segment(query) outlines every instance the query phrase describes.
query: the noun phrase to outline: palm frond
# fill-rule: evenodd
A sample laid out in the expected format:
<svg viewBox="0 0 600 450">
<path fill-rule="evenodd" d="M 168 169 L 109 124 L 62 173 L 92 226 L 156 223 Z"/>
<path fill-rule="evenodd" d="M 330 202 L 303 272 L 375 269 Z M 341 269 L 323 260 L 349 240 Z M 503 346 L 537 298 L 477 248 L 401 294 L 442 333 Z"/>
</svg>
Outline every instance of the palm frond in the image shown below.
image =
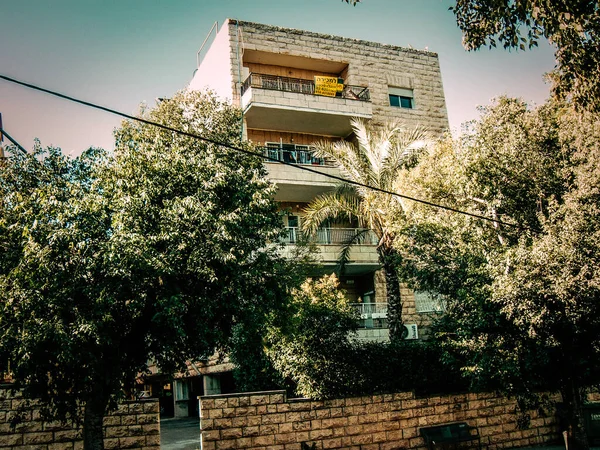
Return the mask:
<svg viewBox="0 0 600 450">
<path fill-rule="evenodd" d="M 338 273 L 340 276 L 344 274 L 345 268 L 350 260 L 350 253 L 353 246 L 359 244 L 364 241 L 364 237 L 372 230 L 366 229 L 357 231 L 341 243 L 341 249 L 338 258 Z"/>
<path fill-rule="evenodd" d="M 361 212 L 360 209 L 360 198 L 356 195 L 356 191 L 350 187 L 337 187 L 339 188 L 335 191 L 321 195 L 315 198 L 304 211 L 305 215 L 302 222 L 302 227 L 304 231 L 310 234 L 314 234 L 323 223 L 328 220 L 336 220 L 345 217 L 350 220 L 359 216 Z"/>
</svg>

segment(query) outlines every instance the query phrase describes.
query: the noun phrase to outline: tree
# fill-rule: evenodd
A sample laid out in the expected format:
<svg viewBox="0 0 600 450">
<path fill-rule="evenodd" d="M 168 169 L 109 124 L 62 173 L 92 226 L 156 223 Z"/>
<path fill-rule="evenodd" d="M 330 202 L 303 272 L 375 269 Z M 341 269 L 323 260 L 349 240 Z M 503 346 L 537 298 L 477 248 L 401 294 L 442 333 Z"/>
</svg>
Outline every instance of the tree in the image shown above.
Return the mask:
<svg viewBox="0 0 600 450">
<path fill-rule="evenodd" d="M 0 173 L 0 247 L 3 253 L 0 263 L 0 355 L 9 357 L 15 381 L 27 396 L 41 398 L 47 406 L 45 413 L 60 419 L 80 419 L 78 406 L 83 406 L 84 448 L 103 449 L 102 419 L 127 385 L 154 360 L 166 374 L 183 368 L 186 360 L 210 356 L 216 349 L 228 347 L 233 327 L 283 301 L 287 294 L 278 277 L 281 260 L 274 245 L 282 232 L 281 221 L 261 159 L 130 120 L 117 130 L 114 157 L 93 149 L 72 161 L 53 148 L 45 152 L 38 147 L 33 155 L 14 155 Z M 142 112 L 145 118 L 249 149 L 250 145 L 239 141 L 240 111 L 206 94 L 183 92 L 160 104 L 156 109 Z"/>
<path fill-rule="evenodd" d="M 403 274 L 419 287 L 439 291 L 448 301 L 448 312 L 437 325 L 437 335 L 447 349 L 446 359 L 460 366 L 475 387 L 496 389 L 530 400 L 543 390 L 561 392 L 572 446 L 587 448 L 581 413 L 582 395 L 585 388 L 598 383 L 600 312 L 598 284 L 600 221 L 598 215 L 600 176 L 596 163 L 600 125 L 593 116 L 577 115 L 561 104 L 551 103 L 530 111 L 520 100 L 500 99 L 497 104 L 485 110 L 482 119 L 474 125 L 472 135 L 459 142 L 448 142 L 439 146 L 410 173 L 407 182 L 429 199 L 517 225 L 513 228 L 496 222 L 488 223 L 447 213 L 438 213 L 415 206 L 412 215 L 415 224 L 396 241 L 405 261 Z"/>
<path fill-rule="evenodd" d="M 395 234 L 392 224 L 405 216 L 405 207 L 402 200 L 397 197 L 361 186 L 343 183 L 333 192 L 324 194 L 314 199 L 305 210 L 306 214 L 302 227 L 310 233 L 314 233 L 324 221 L 344 219 L 356 220 L 360 227 L 373 231 L 379 240 L 377 248 L 380 263 L 385 273 L 388 309 L 388 320 L 391 340 L 400 340 L 402 333 L 402 305 L 398 275 L 396 269 L 399 256 L 394 247 Z M 317 144 L 315 152 L 317 156 L 330 159 L 339 167 L 343 176 L 349 180 L 386 191 L 394 191 L 403 170 L 415 163 L 416 154 L 424 144 L 427 134 L 423 129 L 417 128 L 410 130 L 401 129 L 397 125 L 389 124 L 376 131 L 371 129 L 362 121 L 355 119 L 351 122 L 357 140 L 355 144 L 345 141 Z M 348 255 L 349 246 L 362 240 L 364 232 L 359 232 L 348 242 L 342 256 Z"/>
<path fill-rule="evenodd" d="M 309 279 L 299 288 L 292 292 L 293 301 L 287 319 L 273 322 L 268 328 L 266 339 L 266 352 L 274 367 L 283 377 L 292 380 L 296 385 L 296 393 L 309 398 L 329 398 L 334 390 L 337 395 L 347 394 L 342 387 L 350 386 L 356 381 L 353 377 L 355 366 L 351 357 L 353 347 L 352 332 L 357 331 L 358 323 L 356 312 L 350 305 L 343 292 L 339 290 L 339 284 L 335 275 L 327 275 L 316 281 Z"/>
<path fill-rule="evenodd" d="M 554 84 L 554 92 L 561 98 L 570 98 L 577 108 L 585 108 L 595 112 L 600 111 L 600 79 L 597 75 L 600 70 L 600 6 L 596 0 L 550 1 L 534 0 L 530 1 L 514 0 L 493 1 L 489 0 L 457 0 L 456 5 L 450 8 L 454 13 L 459 27 L 463 33 L 463 43 L 468 50 L 478 49 L 484 46 L 495 47 L 497 43 L 508 49 L 523 49 L 537 46 L 540 38 L 545 37 L 556 49 L 557 68 L 550 74 Z"/>
</svg>

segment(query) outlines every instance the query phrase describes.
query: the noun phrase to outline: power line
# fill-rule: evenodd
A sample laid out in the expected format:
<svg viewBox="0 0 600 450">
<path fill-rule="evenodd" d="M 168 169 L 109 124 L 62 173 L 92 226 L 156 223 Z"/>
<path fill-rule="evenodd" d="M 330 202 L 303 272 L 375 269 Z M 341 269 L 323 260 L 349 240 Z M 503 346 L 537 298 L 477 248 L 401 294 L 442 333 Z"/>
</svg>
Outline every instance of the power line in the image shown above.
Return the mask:
<svg viewBox="0 0 600 450">
<path fill-rule="evenodd" d="M 266 160 L 293 167 L 298 170 L 302 170 L 349 184 L 366 188 L 382 193 L 423 204 L 432 207 L 468 216 L 486 221 L 511 227 L 536 232 L 532 228 L 503 221 L 439 204 L 375 187 L 334 175 L 321 172 L 310 167 L 298 165 L 279 160 L 270 156 L 253 152 L 227 143 L 214 140 L 198 134 L 187 132 L 165 125 L 118 111 L 110 108 L 76 98 L 54 91 L 0 74 L 0 79 L 14 83 L 28 88 L 42 92 L 76 103 L 113 114 L 131 120 L 147 124 L 185 136 L 230 149 L 248 155 L 261 157 Z"/>
</svg>

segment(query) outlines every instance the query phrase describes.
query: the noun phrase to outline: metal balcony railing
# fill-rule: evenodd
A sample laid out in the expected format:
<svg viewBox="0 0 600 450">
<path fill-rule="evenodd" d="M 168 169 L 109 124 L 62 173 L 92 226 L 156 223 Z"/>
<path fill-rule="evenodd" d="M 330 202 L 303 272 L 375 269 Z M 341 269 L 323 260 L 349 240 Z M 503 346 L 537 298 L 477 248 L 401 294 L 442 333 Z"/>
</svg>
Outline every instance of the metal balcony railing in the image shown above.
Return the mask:
<svg viewBox="0 0 600 450">
<path fill-rule="evenodd" d="M 345 243 L 359 232 L 364 231 L 366 229 L 356 228 L 319 228 L 314 236 L 307 236 L 310 241 L 319 244 L 329 244 L 340 245 Z M 284 243 L 293 244 L 299 241 L 304 235 L 301 229 L 297 227 L 287 227 L 288 234 L 284 239 Z M 371 230 L 369 230 L 360 236 L 359 241 L 354 244 L 356 245 L 375 245 L 379 242 L 376 236 Z"/>
<path fill-rule="evenodd" d="M 297 150 L 273 147 L 258 147 L 257 149 L 262 151 L 264 155 L 270 159 L 266 161 L 271 161 L 275 160 L 293 164 L 300 164 L 324 166 L 333 167 L 334 165 L 321 158 L 314 156 L 311 150 Z"/>
<path fill-rule="evenodd" d="M 242 85 L 241 91 L 242 95 L 251 87 L 263 89 L 275 90 L 279 91 L 315 95 L 315 85 L 313 81 L 302 79 L 285 77 L 256 73 L 251 73 Z M 368 87 L 348 85 L 344 85 L 343 90 L 338 93 L 340 98 L 368 102 L 370 101 L 370 95 Z"/>
<path fill-rule="evenodd" d="M 387 317 L 388 305 L 387 303 L 352 303 L 351 306 L 357 310 L 361 318 L 371 318 L 376 317 L 383 318 Z"/>
</svg>

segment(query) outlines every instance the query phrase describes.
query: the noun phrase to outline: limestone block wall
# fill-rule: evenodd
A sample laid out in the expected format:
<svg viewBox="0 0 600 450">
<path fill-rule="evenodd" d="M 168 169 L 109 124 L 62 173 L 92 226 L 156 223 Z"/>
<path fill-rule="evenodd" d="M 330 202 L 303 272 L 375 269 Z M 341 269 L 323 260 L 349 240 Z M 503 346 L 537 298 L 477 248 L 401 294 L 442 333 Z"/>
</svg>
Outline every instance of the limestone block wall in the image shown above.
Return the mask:
<svg viewBox="0 0 600 450">
<path fill-rule="evenodd" d="M 82 432 L 80 428 L 58 422 L 44 421 L 41 417 L 39 409 L 34 401 L 29 406 L 19 393 L 11 393 L 8 386 L 0 386 L 0 450 L 83 450 Z M 117 410 L 104 419 L 104 430 L 105 436 L 104 445 L 106 450 L 135 448 L 145 450 L 160 450 L 160 436 L 159 405 L 158 400 L 151 399 L 139 401 L 127 401 L 120 404 Z"/>
<path fill-rule="evenodd" d="M 295 57 L 300 57 L 338 62 L 348 66 L 343 75 L 346 84 L 368 86 L 373 107 L 372 112 L 374 122 L 400 120 L 408 126 L 425 125 L 435 134 L 439 134 L 448 128 L 448 121 L 439 62 L 437 54 L 432 52 L 336 36 L 229 19 L 222 28 L 229 27 L 230 51 L 230 60 L 233 100 L 239 104 L 239 81 L 242 77 L 238 74 L 237 45 L 243 47 L 238 54 L 243 55 L 245 50 L 259 51 Z M 414 94 L 414 108 L 410 109 L 389 106 L 389 87 L 412 89 Z M 244 63 L 242 56 L 241 66 L 252 64 Z"/>
<path fill-rule="evenodd" d="M 560 440 L 554 415 L 543 417 L 536 411 L 529 411 L 530 420 L 529 427 L 524 430 L 517 427 L 516 402 L 493 394 L 465 394 L 424 398 L 415 398 L 412 393 L 404 393 L 319 401 L 286 398 L 284 390 L 258 393 L 250 393 L 200 397 L 200 407 L 203 450 L 240 449 L 300 450 L 303 443 L 314 449 L 379 450 L 410 449 L 427 449 L 419 433 L 420 427 L 463 421 L 478 427 L 481 437 L 482 445 L 490 450 L 537 445 Z"/>
</svg>

